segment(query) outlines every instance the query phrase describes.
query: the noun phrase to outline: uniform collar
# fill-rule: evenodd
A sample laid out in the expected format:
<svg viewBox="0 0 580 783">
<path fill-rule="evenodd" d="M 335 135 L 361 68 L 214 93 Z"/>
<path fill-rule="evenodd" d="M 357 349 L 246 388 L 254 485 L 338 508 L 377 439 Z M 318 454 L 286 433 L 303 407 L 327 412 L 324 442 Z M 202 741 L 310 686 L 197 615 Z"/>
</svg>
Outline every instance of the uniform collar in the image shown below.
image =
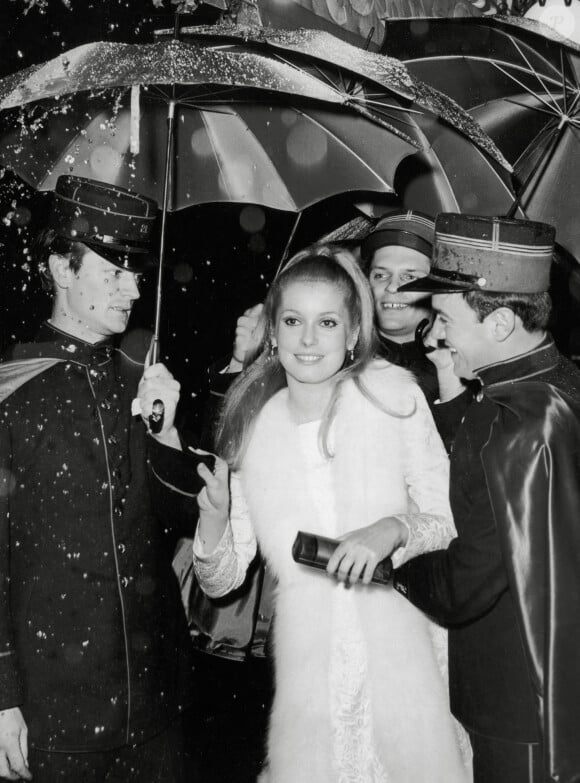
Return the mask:
<svg viewBox="0 0 580 783">
<path fill-rule="evenodd" d="M 79 364 L 95 367 L 109 362 L 115 350 L 115 342 L 111 337 L 93 344 L 80 339 L 60 330 L 46 321 L 41 326 L 33 343 L 24 343 L 14 346 L 11 357 L 13 359 L 22 359 L 42 357 L 68 361 Z"/>
<path fill-rule="evenodd" d="M 425 358 L 425 354 L 420 349 L 414 340 L 402 343 L 396 342 L 390 339 L 380 332 L 378 332 L 378 336 L 380 345 L 380 353 L 382 357 L 400 366 L 407 367 L 412 366 L 418 361 Z"/>
<path fill-rule="evenodd" d="M 536 348 L 525 353 L 497 363 L 488 365 L 479 369 L 476 374 L 484 387 L 494 386 L 505 383 L 511 383 L 531 379 L 554 368 L 558 364 L 559 354 L 551 337 L 548 334 Z"/>
</svg>

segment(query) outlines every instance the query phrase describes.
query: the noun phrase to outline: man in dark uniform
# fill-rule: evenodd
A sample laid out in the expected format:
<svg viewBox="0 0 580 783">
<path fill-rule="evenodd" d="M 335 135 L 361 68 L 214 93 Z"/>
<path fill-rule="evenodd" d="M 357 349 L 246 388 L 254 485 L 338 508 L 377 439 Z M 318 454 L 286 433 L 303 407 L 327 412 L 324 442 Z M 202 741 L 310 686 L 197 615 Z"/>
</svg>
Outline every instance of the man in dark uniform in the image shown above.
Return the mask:
<svg viewBox="0 0 580 783">
<path fill-rule="evenodd" d="M 423 320 L 431 321 L 432 315 L 430 297 L 424 293 L 400 292 L 400 286 L 429 274 L 434 230 L 434 222 L 432 218 L 420 212 L 408 210 L 389 213 L 382 218 L 361 244 L 361 258 L 365 264 L 375 303 L 375 319 L 381 355 L 392 363 L 412 370 L 430 404 L 440 396 L 436 367 L 428 358 L 415 338 L 417 328 Z"/>
<path fill-rule="evenodd" d="M 427 328 L 433 318 L 430 296 L 424 292 L 402 291 L 403 286 L 428 274 L 430 269 L 434 234 L 434 220 L 427 215 L 417 211 L 392 211 L 382 217 L 361 245 L 361 257 L 364 263 L 373 295 L 380 355 L 392 363 L 412 371 L 431 408 L 436 425 L 447 449 L 450 450 L 455 433 L 465 409 L 471 400 L 472 392 L 454 372 L 449 352 L 439 346 L 431 334 L 425 338 L 427 352 L 418 331 L 423 323 Z"/>
<path fill-rule="evenodd" d="M 173 420 L 180 387 L 161 363 L 144 369 L 145 350 L 117 342 L 127 326 L 133 302 L 139 297 L 138 282 L 153 247 L 156 203 L 130 191 L 67 175 L 58 179 L 48 222 L 39 240 L 40 266 L 53 292 L 52 314 L 33 343 L 16 345 L 0 368 L 0 730 L 0 777 L 30 779 L 45 783 L 57 780 L 177 782 L 183 780 L 179 713 L 191 702 L 190 640 L 171 559 L 177 538 L 194 533 L 197 484 L 194 459 L 184 453 Z M 146 424 L 157 399 L 164 403 L 165 415 L 161 431 L 153 435 Z M 132 399 L 137 398 L 143 417 L 131 417 Z"/>
<path fill-rule="evenodd" d="M 474 755 L 475 783 L 569 783 L 580 780 L 580 417 L 580 372 L 558 352 L 546 330 L 550 309 L 548 291 L 554 239 L 553 228 L 543 223 L 447 214 L 437 217 L 433 265 L 430 275 L 409 285 L 409 289 L 433 292 L 436 336 L 449 346 L 458 376 L 479 378 L 482 389 L 468 409 L 458 431 L 451 457 L 450 499 L 458 535 L 446 550 L 420 555 L 394 572 L 394 587 L 425 612 L 449 627 L 449 666 L 451 710 L 470 733 Z M 407 533 L 394 521 L 396 545 L 410 544 Z M 341 563 L 341 579 L 347 576 L 349 562 Z M 378 559 L 388 552 L 374 552 Z"/>
</svg>

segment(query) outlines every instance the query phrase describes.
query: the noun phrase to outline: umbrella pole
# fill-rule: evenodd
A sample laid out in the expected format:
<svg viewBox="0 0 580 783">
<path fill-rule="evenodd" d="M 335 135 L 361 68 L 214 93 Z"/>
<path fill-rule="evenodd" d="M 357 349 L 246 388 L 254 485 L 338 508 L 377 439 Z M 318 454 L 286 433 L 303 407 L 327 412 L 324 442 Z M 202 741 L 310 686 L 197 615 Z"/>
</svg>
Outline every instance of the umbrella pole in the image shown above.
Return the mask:
<svg viewBox="0 0 580 783">
<path fill-rule="evenodd" d="M 283 252 L 276 272 L 276 276 L 278 275 L 281 269 L 288 257 L 289 253 L 290 247 L 292 243 L 301 218 L 302 213 L 300 211 L 297 216 L 287 241 Z"/>
<path fill-rule="evenodd" d="M 163 285 L 163 271 L 165 258 L 166 230 L 167 214 L 169 206 L 172 171 L 171 167 L 173 155 L 174 129 L 175 123 L 175 87 L 173 85 L 171 98 L 168 105 L 166 149 L 163 195 L 162 199 L 159 253 L 159 264 L 157 282 L 154 327 L 154 331 L 150 353 L 150 364 L 157 363 L 160 359 L 160 343 L 159 339 Z M 180 11 L 175 11 L 173 40 L 180 40 Z"/>
<path fill-rule="evenodd" d="M 175 105 L 175 100 L 171 99 L 168 106 L 166 152 L 161 220 L 159 254 L 159 263 L 157 283 L 154 330 L 149 357 L 149 364 L 156 364 L 160 359 L 160 344 L 159 340 L 163 283 L 163 271 L 165 256 L 167 211 L 168 213 L 170 188 L 172 180 L 172 172 L 171 167 L 173 152 Z M 153 403 L 153 413 L 148 417 L 149 427 L 152 433 L 157 434 L 162 430 L 164 422 L 164 405 L 162 400 L 156 399 Z"/>
<path fill-rule="evenodd" d="M 166 237 L 166 226 L 170 197 L 170 189 L 172 185 L 172 166 L 174 139 L 175 117 L 175 86 L 173 86 L 171 99 L 168 105 L 166 150 L 163 193 L 161 209 L 161 217 L 159 255 L 159 262 L 157 282 L 154 326 L 154 330 L 149 357 L 149 364 L 156 364 L 160 359 L 160 328 L 163 287 L 163 274 L 165 257 Z M 152 414 L 148 417 L 149 427 L 152 433 L 157 434 L 163 429 L 165 408 L 162 400 L 156 399 L 153 403 Z M 175 41 L 179 39 L 180 25 L 180 15 L 177 11 L 175 15 L 174 34 Z"/>
<path fill-rule="evenodd" d="M 161 208 L 161 218 L 159 252 L 159 262 L 157 282 L 154 327 L 154 331 L 150 359 L 151 364 L 158 362 L 160 358 L 160 345 L 159 341 L 163 287 L 163 273 L 165 257 L 166 239 L 166 227 L 171 180 L 171 166 L 173 154 L 174 127 L 175 121 L 175 101 L 171 100 L 168 106 L 166 151 L 163 196 Z"/>
</svg>

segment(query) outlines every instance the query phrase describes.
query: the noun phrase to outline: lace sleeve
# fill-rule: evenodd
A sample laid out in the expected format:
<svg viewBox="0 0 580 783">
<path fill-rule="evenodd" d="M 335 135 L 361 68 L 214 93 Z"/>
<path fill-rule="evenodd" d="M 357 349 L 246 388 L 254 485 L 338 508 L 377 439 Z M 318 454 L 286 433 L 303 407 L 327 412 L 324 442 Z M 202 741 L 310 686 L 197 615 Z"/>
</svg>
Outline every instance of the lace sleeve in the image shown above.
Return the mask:
<svg viewBox="0 0 580 783">
<path fill-rule="evenodd" d="M 397 550 L 393 556 L 393 565 L 398 568 L 403 562 L 424 552 L 445 548 L 456 535 L 449 502 L 449 461 L 424 396 L 420 393 L 416 397 L 417 409 L 414 415 L 402 421 L 405 447 L 404 468 L 409 495 L 414 507 L 409 514 L 396 516 L 409 528 L 409 538 L 406 547 Z"/>
<path fill-rule="evenodd" d="M 215 598 L 225 595 L 240 586 L 244 580 L 248 567 L 256 555 L 257 547 L 255 535 L 251 524 L 247 504 L 243 493 L 239 474 L 232 473 L 230 477 L 230 489 L 231 503 L 230 518 L 220 541 L 211 553 L 204 553 L 197 532 L 193 544 L 193 561 L 194 569 L 200 585 L 208 596 Z"/>
</svg>

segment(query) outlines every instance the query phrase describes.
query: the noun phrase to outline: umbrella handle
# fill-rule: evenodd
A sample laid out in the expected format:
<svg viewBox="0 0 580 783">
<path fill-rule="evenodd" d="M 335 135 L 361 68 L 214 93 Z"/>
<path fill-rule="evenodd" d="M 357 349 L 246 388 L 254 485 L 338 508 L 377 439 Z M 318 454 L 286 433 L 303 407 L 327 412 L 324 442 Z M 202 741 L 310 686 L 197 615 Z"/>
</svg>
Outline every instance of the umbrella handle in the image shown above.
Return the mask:
<svg viewBox="0 0 580 783">
<path fill-rule="evenodd" d="M 162 429 L 164 422 L 164 415 L 165 411 L 163 402 L 160 398 L 153 401 L 152 412 L 148 418 L 148 423 L 151 433 L 158 434 Z M 160 345 L 158 335 L 154 335 L 151 344 L 148 359 L 148 364 L 156 364 L 160 359 Z"/>
<path fill-rule="evenodd" d="M 158 434 L 163 427 L 165 410 L 163 401 L 160 398 L 153 401 L 152 412 L 148 418 L 149 428 L 153 434 Z"/>
</svg>

